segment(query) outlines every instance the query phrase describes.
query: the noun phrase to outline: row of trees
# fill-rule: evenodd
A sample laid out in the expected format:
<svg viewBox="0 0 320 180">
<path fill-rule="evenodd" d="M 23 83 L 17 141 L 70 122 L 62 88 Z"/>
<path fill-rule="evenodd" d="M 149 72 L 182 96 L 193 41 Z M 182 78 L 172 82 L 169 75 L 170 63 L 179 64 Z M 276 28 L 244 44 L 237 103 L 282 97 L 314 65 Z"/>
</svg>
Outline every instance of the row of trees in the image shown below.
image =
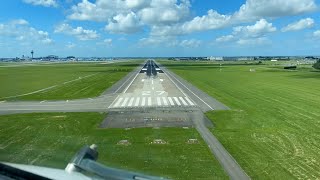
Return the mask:
<svg viewBox="0 0 320 180">
<path fill-rule="evenodd" d="M 313 68 L 318 69 L 320 69 L 320 60 L 318 60 L 313 66 Z"/>
</svg>

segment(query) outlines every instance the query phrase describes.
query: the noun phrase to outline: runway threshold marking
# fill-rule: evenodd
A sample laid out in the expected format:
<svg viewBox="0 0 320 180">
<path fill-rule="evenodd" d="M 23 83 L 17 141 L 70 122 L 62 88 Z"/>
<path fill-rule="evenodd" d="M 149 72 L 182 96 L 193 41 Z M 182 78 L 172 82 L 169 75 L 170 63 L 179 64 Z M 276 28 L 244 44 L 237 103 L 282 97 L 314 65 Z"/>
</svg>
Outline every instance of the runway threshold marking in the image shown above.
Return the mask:
<svg viewBox="0 0 320 180">
<path fill-rule="evenodd" d="M 133 105 L 134 97 L 132 97 L 129 102 L 128 106 L 131 107 Z"/>
<path fill-rule="evenodd" d="M 160 97 L 157 97 L 157 105 L 160 106 L 162 105 Z"/>
<path fill-rule="evenodd" d="M 146 99 L 144 96 L 142 99 L 141 106 L 145 106 L 145 105 L 146 101 L 145 103 Z"/>
<path fill-rule="evenodd" d="M 179 98 L 184 105 L 187 106 L 189 104 L 187 103 L 186 102 L 183 98 L 184 97 L 179 97 Z"/>
<path fill-rule="evenodd" d="M 168 99 L 170 103 L 171 106 L 174 106 L 174 103 L 171 97 L 168 97 Z"/>
<path fill-rule="evenodd" d="M 181 104 L 178 99 L 177 97 L 173 97 L 173 98 L 178 106 L 182 105 Z"/>
<path fill-rule="evenodd" d="M 122 107 L 124 107 L 129 99 L 130 98 L 126 97 L 123 102 L 121 106 Z"/>
<path fill-rule="evenodd" d="M 148 97 L 148 106 L 152 106 L 152 101 L 151 97 Z"/>
<path fill-rule="evenodd" d="M 193 106 L 195 104 L 187 97 L 184 98 L 189 102 L 189 104 Z"/>
<path fill-rule="evenodd" d="M 123 99 L 124 98 L 119 98 L 114 106 L 115 107 L 119 107 L 121 102 Z"/>
<path fill-rule="evenodd" d="M 148 96 L 146 97 L 125 97 L 119 98 L 116 100 L 114 105 L 112 105 L 110 106 L 115 108 L 122 107 L 139 107 L 149 106 L 147 107 L 154 106 L 161 106 L 159 107 L 166 106 L 194 106 L 195 104 L 189 99 L 185 97 L 154 97 Z"/>
<path fill-rule="evenodd" d="M 137 97 L 135 104 L 136 107 L 139 106 L 140 101 L 140 97 Z"/>
<path fill-rule="evenodd" d="M 168 106 L 168 103 L 166 98 L 164 97 L 162 97 L 162 99 L 164 103 L 165 106 Z"/>
</svg>

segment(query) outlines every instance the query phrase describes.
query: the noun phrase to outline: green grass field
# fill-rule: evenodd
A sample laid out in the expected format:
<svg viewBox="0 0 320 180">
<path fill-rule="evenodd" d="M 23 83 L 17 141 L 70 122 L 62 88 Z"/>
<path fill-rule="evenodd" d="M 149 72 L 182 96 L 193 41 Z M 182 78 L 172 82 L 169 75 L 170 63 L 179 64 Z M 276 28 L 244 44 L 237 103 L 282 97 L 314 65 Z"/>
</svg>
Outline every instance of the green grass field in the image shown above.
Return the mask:
<svg viewBox="0 0 320 180">
<path fill-rule="evenodd" d="M 0 100 L 5 100 L 9 101 L 16 100 L 60 100 L 95 97 L 98 96 L 133 69 L 143 61 L 136 60 L 138 61 L 134 61 L 123 63 L 112 63 L 108 64 L 98 63 L 70 63 L 40 64 L 20 66 L 2 67 L 0 69 L 0 82 L 1 86 L 0 91 Z"/>
<path fill-rule="evenodd" d="M 204 143 L 195 129 L 171 128 L 165 128 L 157 129 L 145 128 L 125 130 L 123 129 L 97 129 L 98 125 L 104 118 L 106 114 L 92 113 L 50 113 L 46 114 L 30 114 L 10 115 L 0 116 L 0 161 L 40 165 L 59 168 L 64 168 L 78 150 L 84 145 L 89 145 L 94 143 L 99 146 L 99 162 L 114 167 L 127 169 L 149 174 L 163 176 L 175 179 L 227 179 L 225 174 Z M 162 139 L 169 143 L 164 145 L 150 144 L 155 139 Z M 128 146 L 117 145 L 118 141 L 128 139 L 132 144 Z M 200 144 L 186 144 L 187 140 L 191 138 L 197 138 Z"/>
<path fill-rule="evenodd" d="M 220 69 L 220 64 L 194 63 L 186 63 L 162 61 L 161 63 L 169 68 L 179 75 L 217 99 L 231 108 L 231 111 L 215 111 L 207 113 L 208 117 L 213 121 L 215 127 L 212 131 L 247 173 L 254 179 L 315 179 L 320 178 L 320 72 L 312 69 L 310 65 L 300 67 L 296 70 L 291 71 L 285 70 L 281 66 L 265 65 L 257 65 L 223 64 Z M 250 69 L 255 70 L 255 72 L 250 72 Z"/>
</svg>

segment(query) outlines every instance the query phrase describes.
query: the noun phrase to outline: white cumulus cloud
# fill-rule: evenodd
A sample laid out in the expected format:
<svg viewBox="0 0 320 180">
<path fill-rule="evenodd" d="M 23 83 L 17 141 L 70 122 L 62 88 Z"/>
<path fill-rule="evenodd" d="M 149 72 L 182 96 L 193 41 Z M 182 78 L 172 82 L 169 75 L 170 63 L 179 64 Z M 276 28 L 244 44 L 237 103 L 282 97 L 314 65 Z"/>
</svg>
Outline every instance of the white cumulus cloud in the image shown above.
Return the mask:
<svg viewBox="0 0 320 180">
<path fill-rule="evenodd" d="M 199 40 L 194 39 L 190 39 L 188 40 L 182 40 L 179 45 L 186 48 L 195 48 L 200 46 L 202 42 Z"/>
<path fill-rule="evenodd" d="M 145 46 L 155 46 L 164 45 L 168 47 L 177 46 L 179 43 L 177 39 L 175 37 L 171 36 L 151 36 L 149 37 L 140 39 L 139 42 L 140 45 Z"/>
<path fill-rule="evenodd" d="M 80 20 L 99 21 L 107 23 L 106 30 L 113 33 L 128 34 L 137 32 L 142 29 L 139 27 L 143 26 L 165 25 L 178 23 L 185 20 L 189 17 L 190 13 L 190 4 L 189 0 L 120 0 L 96 0 L 95 2 L 91 2 L 87 0 L 82 0 L 81 2 L 73 6 L 71 10 L 72 13 L 68 15 L 68 18 L 74 20 Z"/>
<path fill-rule="evenodd" d="M 313 36 L 318 39 L 319 37 L 320 39 L 320 30 L 316 30 L 318 31 L 313 32 Z"/>
<path fill-rule="evenodd" d="M 270 40 L 265 37 L 258 37 L 260 38 L 255 38 L 243 39 L 239 39 L 236 43 L 240 45 L 262 45 L 270 43 Z"/>
<path fill-rule="evenodd" d="M 112 18 L 114 19 L 105 27 L 106 30 L 112 33 L 127 34 L 134 33 L 140 31 L 141 27 L 141 25 L 136 14 L 132 12 L 130 12 L 130 13 L 126 15 L 120 14 Z"/>
<path fill-rule="evenodd" d="M 256 24 L 255 24 L 251 26 L 239 26 L 234 28 L 233 30 L 233 34 L 238 35 L 240 35 L 246 37 L 258 37 L 263 36 L 269 33 L 275 32 L 277 30 L 276 27 L 274 27 L 272 23 L 267 22 L 265 19 L 262 19 L 258 21 L 257 20 Z"/>
<path fill-rule="evenodd" d="M 107 23 L 105 30 L 114 33 L 127 34 L 139 32 L 146 27 L 151 29 L 150 36 L 174 36 L 195 33 L 193 32 L 209 31 L 233 26 L 238 24 L 255 22 L 260 19 L 272 19 L 287 16 L 297 15 L 312 12 L 318 8 L 314 0 L 246 0 L 244 4 L 235 12 L 228 14 L 222 14 L 211 8 L 205 15 L 192 17 L 190 0 L 97 0 L 93 1 L 83 0 L 72 7 L 68 18 L 74 20 L 80 20 L 99 21 Z"/>
<path fill-rule="evenodd" d="M 217 42 L 228 42 L 233 40 L 234 38 L 234 36 L 232 35 L 225 35 L 227 36 L 222 36 L 217 38 L 216 41 Z"/>
<path fill-rule="evenodd" d="M 233 15 L 235 20 L 242 20 L 246 21 L 250 20 L 254 20 L 262 18 L 273 18 L 287 16 L 296 15 L 311 12 L 316 10 L 317 8 L 317 4 L 316 6 L 315 0 L 247 0 L 245 4 L 240 7 L 239 11 L 238 11 Z"/>
<path fill-rule="evenodd" d="M 89 40 L 93 40 L 98 38 L 99 36 L 99 35 L 96 31 L 92 30 L 88 30 L 83 28 L 84 27 L 78 27 L 74 28 L 69 25 L 69 24 L 64 23 L 55 27 L 55 33 L 61 33 L 74 36 L 80 40 L 84 41 Z"/>
<path fill-rule="evenodd" d="M 264 19 L 262 19 L 258 21 L 253 25 L 247 26 L 242 26 L 234 27 L 231 35 L 227 35 L 216 38 L 216 42 L 225 42 L 236 41 L 238 45 L 239 44 L 241 45 L 256 44 L 261 44 L 265 43 L 270 42 L 266 37 L 267 34 L 274 32 L 277 30 L 273 25 L 273 24 L 268 22 Z"/>
<path fill-rule="evenodd" d="M 227 15 L 222 15 L 215 11 L 211 10 L 209 10 L 207 15 L 202 16 L 200 17 L 198 16 L 191 20 L 183 23 L 173 25 L 161 26 L 153 26 L 151 29 L 151 34 L 154 35 L 160 36 L 177 35 L 189 34 L 194 32 L 218 29 L 228 26 L 230 24 L 230 20 L 231 16 Z"/>
<path fill-rule="evenodd" d="M 212 30 L 228 27 L 246 22 L 253 22 L 260 19 L 275 18 L 280 18 L 278 17 L 297 15 L 314 11 L 317 9 L 317 4 L 316 6 L 315 0 L 247 0 L 246 3 L 241 6 L 239 10 L 230 15 L 221 14 L 214 10 L 209 10 L 207 14 L 202 16 L 197 16 L 192 19 L 193 20 L 181 22 L 171 26 L 151 26 L 151 35 L 175 35 L 188 34 L 196 32 Z"/>
<path fill-rule="evenodd" d="M 146 24 L 170 24 L 179 22 L 183 20 L 189 16 L 189 12 L 190 2 L 188 1 L 183 1 L 179 4 L 178 5 L 176 0 L 152 0 L 149 7 L 146 7 L 140 10 L 138 13 L 140 17 L 142 22 Z"/>
<path fill-rule="evenodd" d="M 57 7 L 58 5 L 57 1 L 55 0 L 23 0 L 24 2 L 30 4 L 34 5 L 38 5 L 48 7 L 52 6 L 53 7 Z"/>
<path fill-rule="evenodd" d="M 17 41 L 18 43 L 22 43 L 22 41 L 25 45 L 26 43 L 33 44 L 31 43 L 39 44 L 37 43 L 44 44 L 49 44 L 53 43 L 53 40 L 49 37 L 49 33 L 45 31 L 35 29 L 35 28 L 31 27 L 27 21 L 23 19 L 16 19 L 18 20 L 14 20 L 7 23 L 0 23 L 0 32 L 1 38 L 6 38 L 9 42 L 9 40 L 13 41 Z"/>
<path fill-rule="evenodd" d="M 313 27 L 315 23 L 313 19 L 309 18 L 305 18 L 307 19 L 302 19 L 296 22 L 290 24 L 283 28 L 282 27 L 282 32 L 293 31 L 297 31 Z"/>
</svg>

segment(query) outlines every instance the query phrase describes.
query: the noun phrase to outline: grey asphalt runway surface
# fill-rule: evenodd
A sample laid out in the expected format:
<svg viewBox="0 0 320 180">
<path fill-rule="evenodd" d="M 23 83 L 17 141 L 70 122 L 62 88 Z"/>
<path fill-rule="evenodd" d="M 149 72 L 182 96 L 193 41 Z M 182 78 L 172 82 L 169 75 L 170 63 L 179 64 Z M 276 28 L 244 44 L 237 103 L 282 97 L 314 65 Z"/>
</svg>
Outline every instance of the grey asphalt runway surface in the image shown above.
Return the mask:
<svg viewBox="0 0 320 180">
<path fill-rule="evenodd" d="M 93 98 L 73 100 L 55 101 L 46 101 L 0 102 L 0 114 L 32 113 L 33 112 L 109 112 L 108 117 L 99 125 L 103 128 L 149 127 L 182 127 L 186 126 L 191 127 L 195 127 L 209 147 L 212 153 L 219 162 L 231 179 L 244 180 L 251 179 L 243 170 L 217 139 L 209 130 L 210 123 L 204 115 L 203 112 L 214 110 L 228 110 L 229 108 L 192 85 L 169 70 L 162 66 L 159 66 L 153 62 L 148 61 L 147 65 L 143 64 L 130 73 L 107 90 L 99 97 Z"/>
</svg>

